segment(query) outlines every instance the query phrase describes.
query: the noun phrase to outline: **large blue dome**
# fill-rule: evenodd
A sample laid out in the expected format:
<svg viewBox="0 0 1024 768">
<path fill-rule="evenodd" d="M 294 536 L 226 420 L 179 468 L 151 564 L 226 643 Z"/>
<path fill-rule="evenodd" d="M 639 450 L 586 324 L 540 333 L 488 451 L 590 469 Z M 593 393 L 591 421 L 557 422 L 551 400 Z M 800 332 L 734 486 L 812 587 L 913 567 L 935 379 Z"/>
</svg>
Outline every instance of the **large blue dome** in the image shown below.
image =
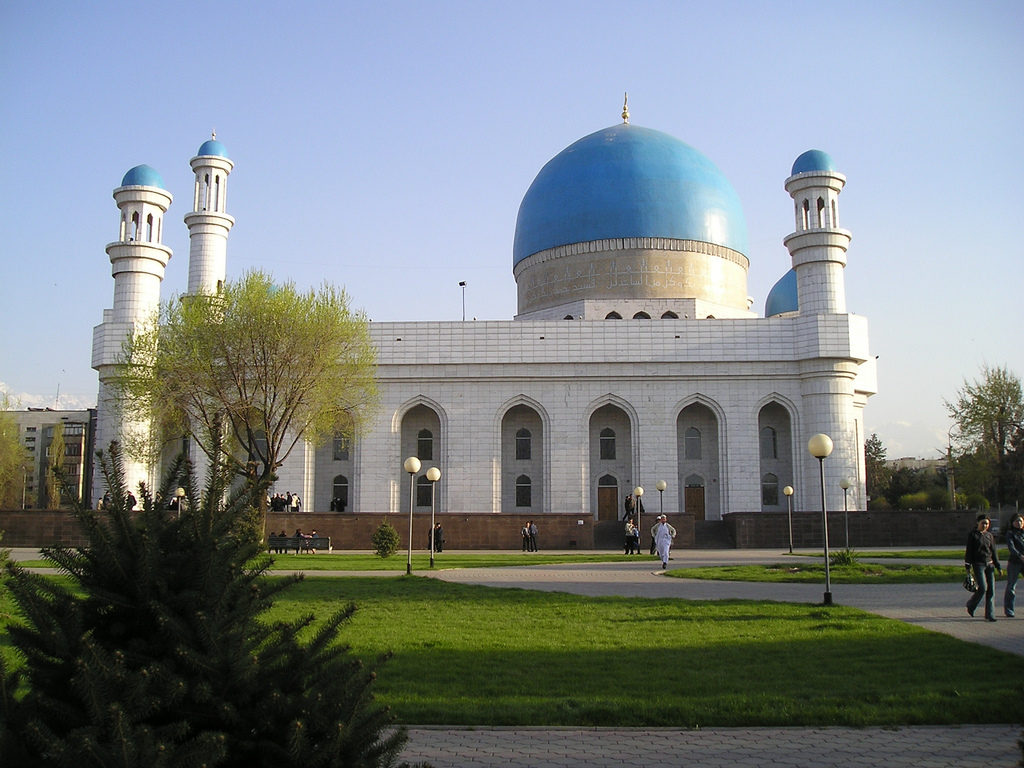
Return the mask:
<svg viewBox="0 0 1024 768">
<path fill-rule="evenodd" d="M 588 135 L 563 150 L 543 167 L 524 196 L 517 219 L 513 258 L 514 265 L 534 253 L 562 245 L 604 239 L 633 237 L 659 237 L 706 242 L 724 246 L 746 255 L 747 243 L 746 223 L 737 193 L 719 169 L 705 155 L 666 133 L 628 124 L 620 124 Z"/>
<path fill-rule="evenodd" d="M 150 166 L 143 164 L 132 168 L 125 174 L 121 182 L 121 186 L 146 186 L 164 188 L 164 183 L 162 178 L 158 172 Z"/>
</svg>

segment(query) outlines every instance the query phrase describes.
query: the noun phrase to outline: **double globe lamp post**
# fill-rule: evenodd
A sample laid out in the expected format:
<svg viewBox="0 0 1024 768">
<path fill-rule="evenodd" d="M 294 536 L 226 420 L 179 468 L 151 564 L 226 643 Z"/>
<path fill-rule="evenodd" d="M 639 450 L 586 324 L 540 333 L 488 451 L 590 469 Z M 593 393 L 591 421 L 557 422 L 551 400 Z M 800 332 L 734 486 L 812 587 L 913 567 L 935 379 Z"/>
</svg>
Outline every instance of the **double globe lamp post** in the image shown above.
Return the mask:
<svg viewBox="0 0 1024 768">
<path fill-rule="evenodd" d="M 832 595 L 830 585 L 830 570 L 827 513 L 825 488 L 824 461 L 831 453 L 833 449 L 833 442 L 829 436 L 824 434 L 816 434 L 808 441 L 808 449 L 812 456 L 818 459 L 821 491 L 821 498 L 823 518 L 823 531 L 825 578 L 825 589 L 823 601 L 825 605 L 832 605 Z"/>
</svg>

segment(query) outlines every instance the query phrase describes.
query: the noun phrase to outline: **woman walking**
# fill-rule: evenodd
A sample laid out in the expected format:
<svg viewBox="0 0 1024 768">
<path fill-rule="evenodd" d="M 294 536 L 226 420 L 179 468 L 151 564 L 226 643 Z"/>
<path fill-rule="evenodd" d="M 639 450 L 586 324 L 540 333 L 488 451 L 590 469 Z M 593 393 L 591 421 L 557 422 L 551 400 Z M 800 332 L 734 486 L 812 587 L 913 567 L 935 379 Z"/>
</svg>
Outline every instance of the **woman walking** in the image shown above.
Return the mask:
<svg viewBox="0 0 1024 768">
<path fill-rule="evenodd" d="M 965 567 L 973 572 L 976 583 L 976 589 L 966 604 L 968 614 L 973 617 L 976 609 L 984 596 L 985 600 L 985 617 L 987 621 L 996 622 L 994 615 L 994 570 L 1001 571 L 994 539 L 990 531 L 990 520 L 986 514 L 980 514 L 977 519 L 976 529 L 971 531 L 968 536 L 965 553 Z"/>
</svg>

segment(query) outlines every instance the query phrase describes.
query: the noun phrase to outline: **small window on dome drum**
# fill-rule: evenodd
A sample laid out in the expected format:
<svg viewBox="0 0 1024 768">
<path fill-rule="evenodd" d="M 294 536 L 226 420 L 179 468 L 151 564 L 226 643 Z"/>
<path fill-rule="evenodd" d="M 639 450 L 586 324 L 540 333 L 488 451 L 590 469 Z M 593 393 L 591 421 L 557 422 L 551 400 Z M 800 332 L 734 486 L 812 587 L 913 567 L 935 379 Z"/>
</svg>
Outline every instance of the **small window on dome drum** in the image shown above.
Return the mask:
<svg viewBox="0 0 1024 768">
<path fill-rule="evenodd" d="M 666 311 L 661 315 L 661 319 L 678 319 L 678 315 L 672 311 Z"/>
<path fill-rule="evenodd" d="M 614 311 L 612 311 L 606 315 L 605 319 L 612 320 L 621 320 L 622 318 L 620 314 Z"/>
<path fill-rule="evenodd" d="M 634 314 L 633 319 L 647 319 L 647 320 L 651 319 L 650 315 L 645 312 L 641 311 Z"/>
</svg>

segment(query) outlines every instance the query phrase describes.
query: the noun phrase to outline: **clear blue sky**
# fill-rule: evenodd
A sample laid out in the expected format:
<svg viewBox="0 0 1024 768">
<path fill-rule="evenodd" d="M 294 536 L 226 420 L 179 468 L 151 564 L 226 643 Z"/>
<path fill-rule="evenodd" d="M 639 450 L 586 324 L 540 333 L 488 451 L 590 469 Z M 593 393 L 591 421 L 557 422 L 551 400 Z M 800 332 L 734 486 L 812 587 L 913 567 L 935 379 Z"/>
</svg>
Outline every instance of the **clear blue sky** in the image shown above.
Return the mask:
<svg viewBox="0 0 1024 768">
<path fill-rule="evenodd" d="M 750 237 L 749 291 L 760 313 L 769 288 L 791 266 L 781 240 L 793 230 L 792 202 L 782 187 L 795 157 L 808 148 L 827 150 L 849 179 L 841 200 L 843 225 L 854 233 L 846 272 L 849 310 L 868 316 L 881 389 L 866 408 L 867 429 L 881 435 L 890 456 L 935 456 L 950 424 L 941 403 L 985 363 L 1024 373 L 1021 333 L 1024 256 L 1018 225 L 1024 216 L 1024 2 L 989 2 L 537 2 L 64 2 L 9 0 L 0 6 L 0 228 L 4 248 L 0 386 L 29 404 L 70 407 L 94 405 L 98 379 L 90 366 L 92 328 L 113 299 L 106 245 L 118 236 L 118 214 L 110 194 L 130 167 L 145 162 L 158 170 L 176 199 L 165 220 L 164 241 L 175 251 L 164 284 L 165 299 L 185 289 L 189 240 L 182 218 L 192 205 L 190 159 L 213 128 L 236 164 L 229 183 L 228 210 L 238 220 L 229 240 L 228 278 L 257 267 L 306 288 L 325 280 L 341 286 L 373 320 L 460 320 L 464 279 L 467 317 L 508 320 L 515 314 L 516 290 L 510 267 L 518 203 L 543 164 L 575 139 L 619 122 L 623 91 L 628 91 L 633 123 L 671 133 L 709 156 L 731 180 L 744 205 Z"/>
</svg>

